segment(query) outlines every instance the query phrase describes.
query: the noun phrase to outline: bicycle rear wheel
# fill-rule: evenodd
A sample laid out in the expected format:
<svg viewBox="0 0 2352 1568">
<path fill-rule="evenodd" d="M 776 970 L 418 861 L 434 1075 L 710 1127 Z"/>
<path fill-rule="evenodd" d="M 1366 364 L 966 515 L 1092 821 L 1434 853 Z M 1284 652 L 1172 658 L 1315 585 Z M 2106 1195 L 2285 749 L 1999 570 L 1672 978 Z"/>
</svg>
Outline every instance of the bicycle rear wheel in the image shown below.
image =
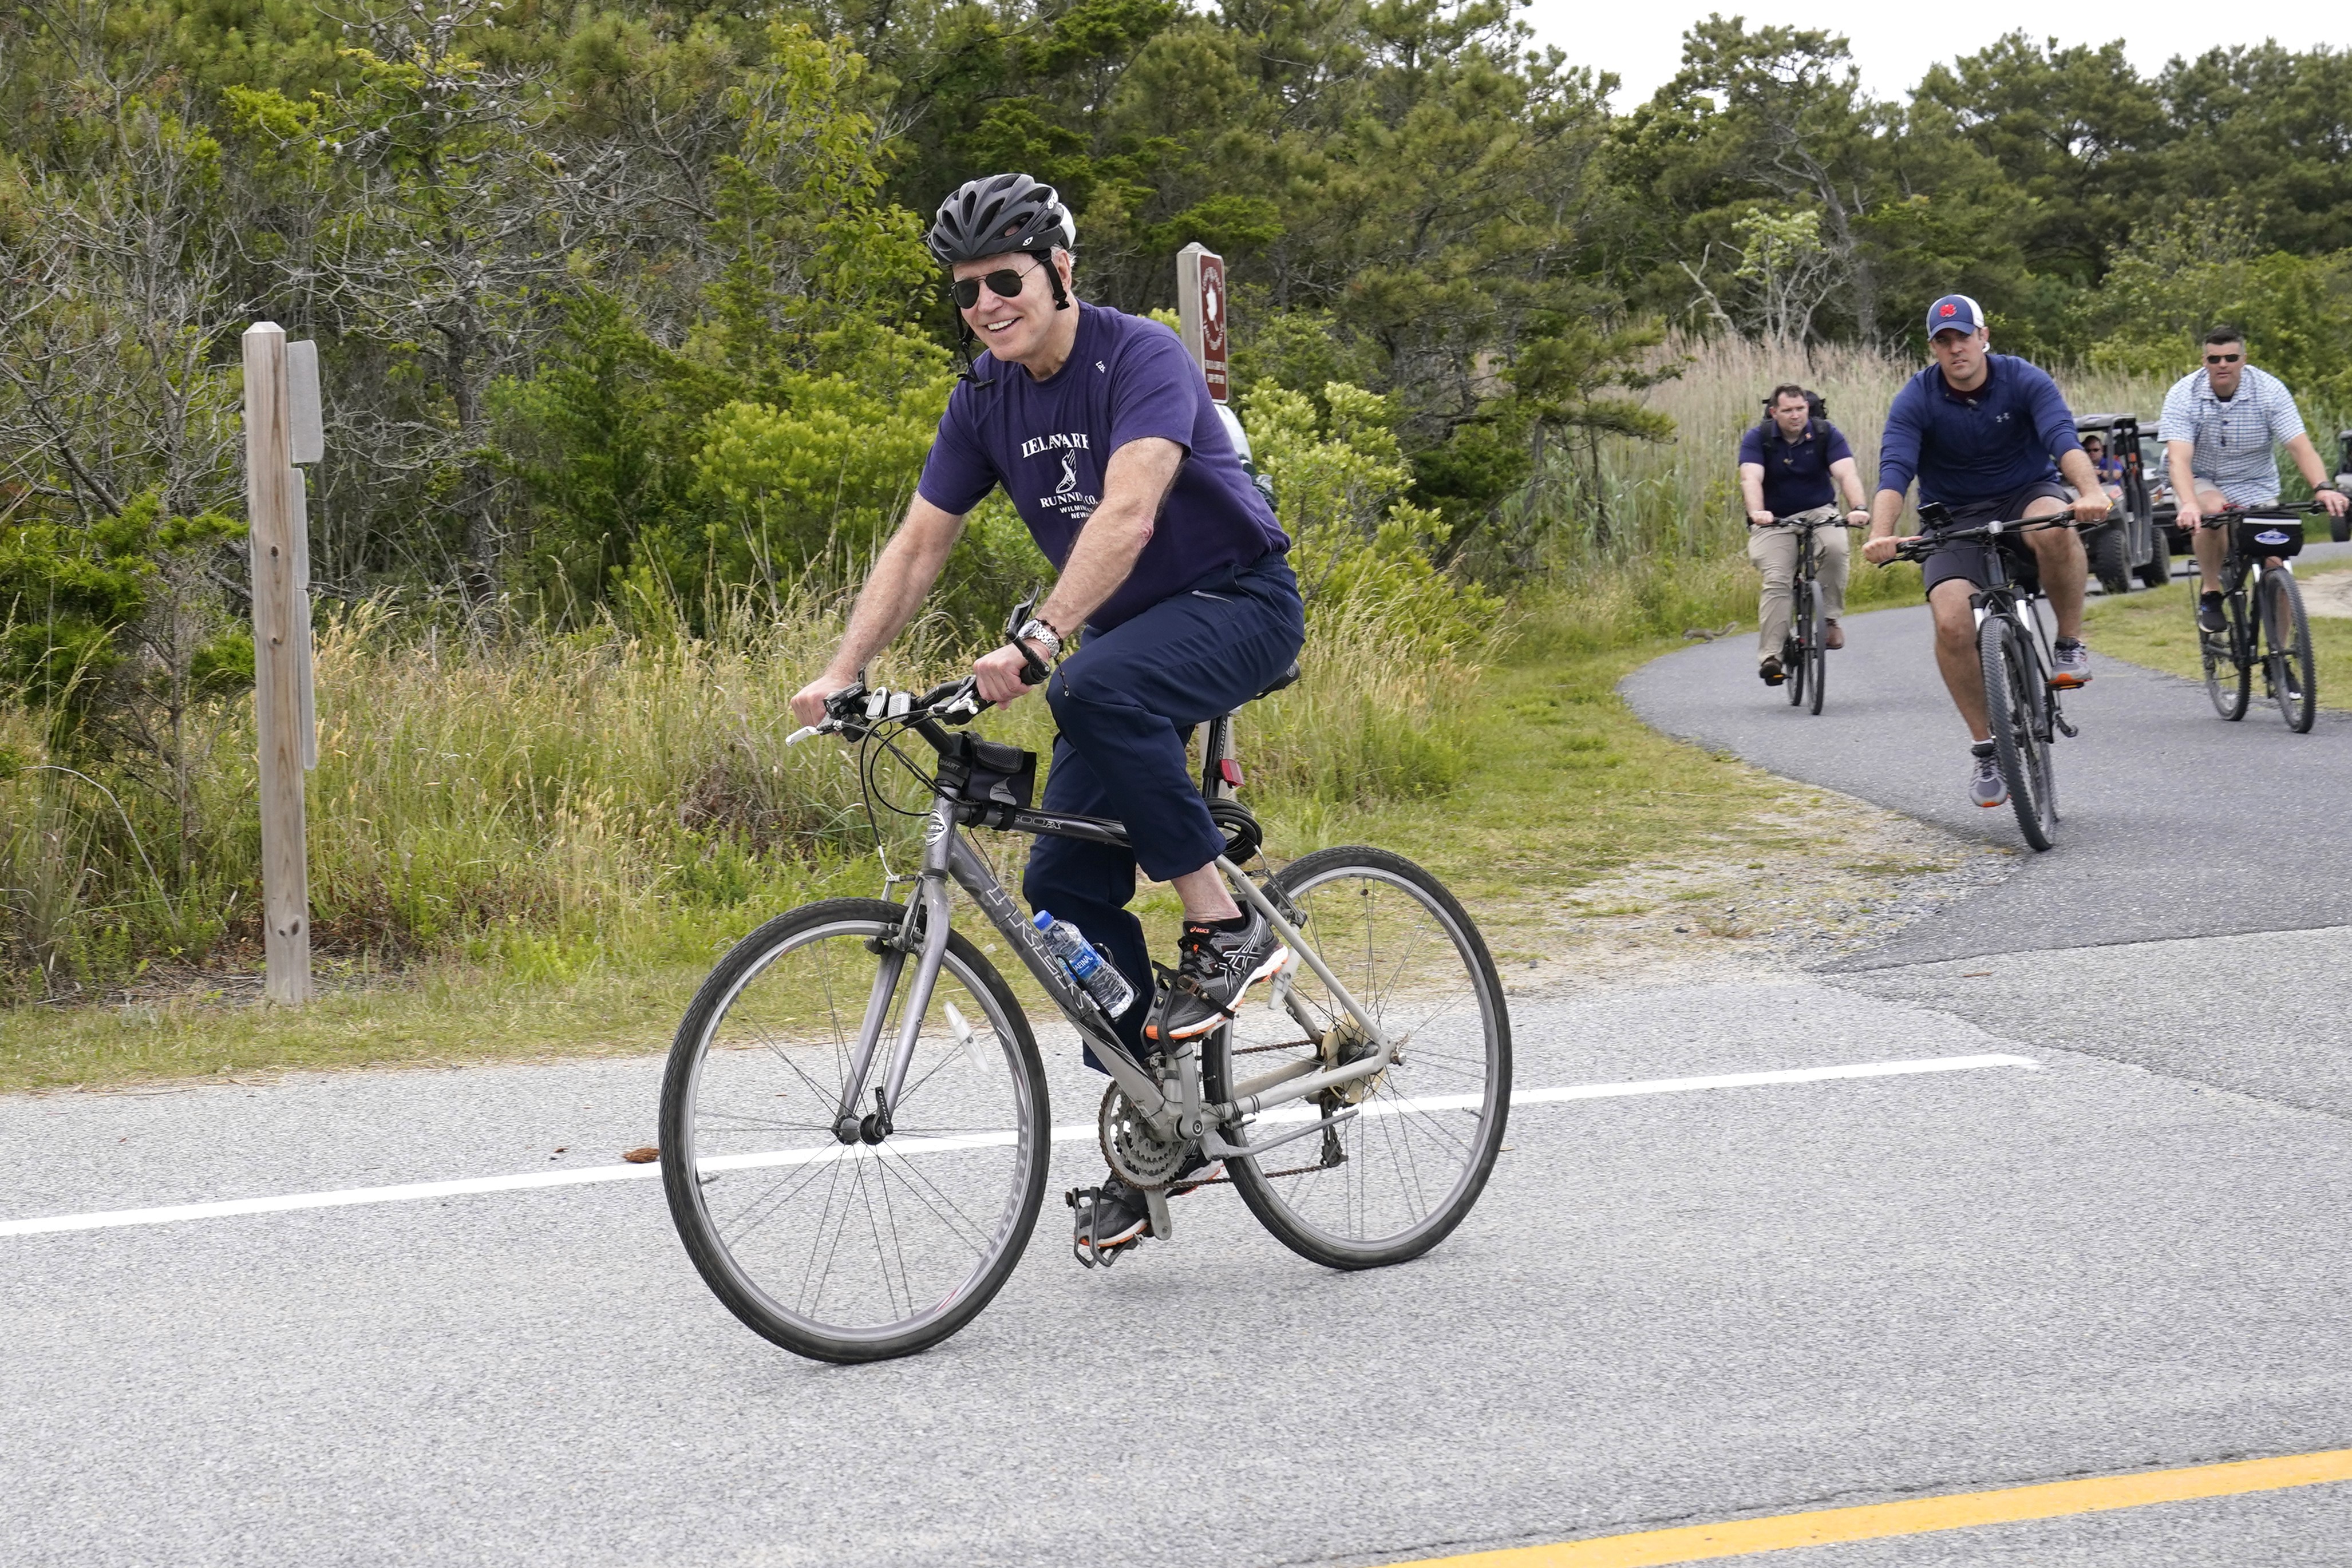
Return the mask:
<svg viewBox="0 0 2352 1568">
<path fill-rule="evenodd" d="M 1811 606 L 1808 612 L 1809 635 L 1803 651 L 1810 713 L 1817 716 L 1822 710 L 1825 694 L 1826 653 L 1826 623 L 1819 612 L 1820 588 L 1817 581 L 1810 581 L 1803 585 Z"/>
<path fill-rule="evenodd" d="M 2274 569 L 2264 572 L 2260 591 L 2263 631 L 2268 646 L 2265 664 L 2273 696 L 2286 723 L 2294 733 L 2308 733 L 2316 718 L 2316 678 L 2308 622 L 2296 580 L 2290 571 Z"/>
<path fill-rule="evenodd" d="M 899 1030 L 915 963 L 891 947 L 905 911 L 881 900 L 839 899 L 807 905 L 770 921 L 733 947 L 700 988 L 677 1034 L 665 1075 L 660 1117 L 661 1169 L 673 1220 L 698 1270 L 727 1308 L 753 1331 L 804 1356 L 840 1363 L 878 1360 L 922 1350 L 954 1333 L 981 1311 L 1009 1277 L 1033 1229 L 1045 1188 L 1050 1128 L 1045 1076 L 1026 1020 L 1001 977 L 968 941 L 951 935 L 887 1137 L 842 1144 L 835 1132 L 855 1050 L 886 964 L 892 983 L 881 1001 L 887 1021 L 862 1099 L 871 1112 Z"/>
<path fill-rule="evenodd" d="M 1273 1235 L 1304 1258 L 1348 1270 L 1397 1263 L 1426 1252 L 1460 1224 L 1482 1193 L 1505 1134 L 1510 1091 L 1511 1030 L 1500 981 L 1476 925 L 1442 884 L 1414 863 L 1381 850 L 1355 846 L 1314 852 L 1276 873 L 1270 890 L 1294 905 L 1300 932 L 1358 1004 L 1397 1043 L 1402 1055 L 1378 1076 L 1273 1109 L 1225 1134 L 1262 1141 L 1354 1106 L 1357 1117 L 1228 1167 L 1244 1203 Z M 1314 971 L 1295 961 L 1266 1002 L 1249 1007 L 1205 1043 L 1203 1083 L 1212 1100 L 1231 1101 L 1255 1081 L 1287 1079 L 1370 1049 Z"/>
<path fill-rule="evenodd" d="M 1989 616 L 1979 632 L 1980 662 L 1990 723 L 1996 747 L 1996 758 L 2023 837 L 2036 852 L 2050 850 L 2054 841 L 2056 816 L 2044 709 L 2048 701 L 2046 685 L 2022 629 L 2006 615 Z"/>
<path fill-rule="evenodd" d="M 2250 700 L 2251 673 L 2247 664 L 2237 657 L 2243 621 L 2242 600 L 2234 594 L 2224 601 L 2224 612 L 2230 627 L 2221 634 L 2207 633 L 2195 622 L 2199 600 L 2193 590 L 2190 595 L 2192 628 L 2198 639 L 2203 672 L 2210 699 L 2219 716 L 2232 723 L 2243 717 Z"/>
</svg>

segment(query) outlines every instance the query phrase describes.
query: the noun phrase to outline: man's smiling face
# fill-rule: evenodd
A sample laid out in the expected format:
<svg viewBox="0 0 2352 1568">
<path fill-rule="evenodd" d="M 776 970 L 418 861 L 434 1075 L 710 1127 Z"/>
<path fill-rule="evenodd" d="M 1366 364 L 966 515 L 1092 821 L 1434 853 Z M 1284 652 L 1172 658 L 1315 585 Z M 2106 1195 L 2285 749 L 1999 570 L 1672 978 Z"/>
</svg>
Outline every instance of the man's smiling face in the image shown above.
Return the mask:
<svg viewBox="0 0 2352 1568">
<path fill-rule="evenodd" d="M 1045 344 L 1056 310 L 1045 269 L 1051 263 L 1029 254 L 1011 253 L 954 265 L 955 280 L 983 279 L 990 274 L 1011 270 L 1022 276 L 1022 287 L 1017 295 L 1007 298 L 982 281 L 976 304 L 960 312 L 982 342 L 1001 362 L 1023 362 L 1034 356 Z"/>
</svg>

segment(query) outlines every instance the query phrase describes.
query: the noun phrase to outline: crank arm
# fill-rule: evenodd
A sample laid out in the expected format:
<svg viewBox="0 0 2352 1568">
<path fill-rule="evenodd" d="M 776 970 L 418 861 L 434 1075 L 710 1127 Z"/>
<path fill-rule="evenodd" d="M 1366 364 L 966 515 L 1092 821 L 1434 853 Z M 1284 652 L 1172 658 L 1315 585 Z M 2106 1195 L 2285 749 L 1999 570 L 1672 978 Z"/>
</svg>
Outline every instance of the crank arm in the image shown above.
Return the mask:
<svg viewBox="0 0 2352 1568">
<path fill-rule="evenodd" d="M 1360 1114 L 1360 1108 L 1351 1106 L 1331 1116 L 1275 1137 L 1258 1142 L 1237 1145 L 1228 1143 L 1214 1128 L 1204 1134 L 1201 1142 L 1202 1152 L 1216 1158 L 1253 1158 L 1279 1146 L 1353 1119 Z"/>
</svg>

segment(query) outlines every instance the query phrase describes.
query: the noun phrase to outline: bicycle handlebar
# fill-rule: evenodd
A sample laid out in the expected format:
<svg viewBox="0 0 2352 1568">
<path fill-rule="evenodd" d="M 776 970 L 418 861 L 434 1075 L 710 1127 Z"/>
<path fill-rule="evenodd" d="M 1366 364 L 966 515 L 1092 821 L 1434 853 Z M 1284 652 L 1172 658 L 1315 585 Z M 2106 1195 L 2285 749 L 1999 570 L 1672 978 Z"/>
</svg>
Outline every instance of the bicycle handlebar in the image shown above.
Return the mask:
<svg viewBox="0 0 2352 1568">
<path fill-rule="evenodd" d="M 2263 507 L 2228 506 L 2210 512 L 2200 512 L 2199 527 L 2219 527 L 2230 521 L 2241 519 L 2286 519 L 2326 513 L 2326 508 L 2324 503 L 2314 501 L 2294 503 L 2275 503 Z"/>
<path fill-rule="evenodd" d="M 802 727 L 786 737 L 787 746 L 824 734 L 846 734 L 860 738 L 871 725 L 897 719 L 920 733 L 928 723 L 969 724 L 990 706 L 978 698 L 976 677 L 968 675 L 945 682 L 919 695 L 856 685 L 825 697 L 826 719 L 818 725 Z"/>
<path fill-rule="evenodd" d="M 1996 538 L 2005 534 L 2019 534 L 2053 528 L 2079 528 L 2086 525 L 2069 509 L 2032 518 L 1994 521 L 1967 528 L 1937 530 L 1898 543 L 1895 559 L 1921 561 L 1936 549 L 1948 543 L 1978 539 Z"/>
</svg>

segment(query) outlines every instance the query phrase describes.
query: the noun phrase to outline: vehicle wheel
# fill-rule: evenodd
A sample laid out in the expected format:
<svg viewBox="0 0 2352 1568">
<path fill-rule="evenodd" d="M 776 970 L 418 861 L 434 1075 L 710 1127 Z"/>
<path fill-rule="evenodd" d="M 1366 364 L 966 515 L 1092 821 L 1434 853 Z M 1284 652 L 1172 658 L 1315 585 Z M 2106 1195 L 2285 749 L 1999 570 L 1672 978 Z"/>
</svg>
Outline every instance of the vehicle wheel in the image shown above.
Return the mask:
<svg viewBox="0 0 2352 1568">
<path fill-rule="evenodd" d="M 2251 674 L 2247 665 L 2237 659 L 2234 652 L 2240 644 L 2240 601 L 2235 595 L 2224 601 L 2224 609 L 2230 622 L 2230 630 L 2217 636 L 2204 632 L 2195 622 L 2199 597 L 2193 587 L 2189 598 L 2193 634 L 2198 638 L 2202 669 L 2210 698 L 2217 713 L 2227 721 L 2242 719 L 2250 701 Z"/>
<path fill-rule="evenodd" d="M 1033 1230 L 1045 1188 L 1050 1128 L 1045 1073 L 1027 1022 L 1003 979 L 971 944 L 951 934 L 888 1134 L 877 1143 L 839 1142 L 835 1131 L 862 1024 L 878 991 L 886 1024 L 863 1099 L 881 1085 L 912 977 L 906 956 L 877 940 L 895 937 L 905 915 L 899 905 L 865 898 L 807 904 L 768 922 L 731 949 L 698 990 L 676 1036 L 665 1074 L 659 1120 L 662 1176 L 673 1220 L 690 1257 L 713 1292 L 746 1325 L 782 1346 L 817 1360 L 856 1363 L 908 1354 L 945 1340 L 980 1312 L 1010 1277 Z"/>
<path fill-rule="evenodd" d="M 2265 571 L 2260 591 L 2263 608 L 2262 616 L 2271 687 L 2284 719 L 2294 733 L 2308 733 L 2316 718 L 2316 679 L 2309 628 L 2296 580 L 2285 569 Z"/>
<path fill-rule="evenodd" d="M 1980 664 L 1997 760 L 2022 834 L 2034 851 L 2047 851 L 2054 841 L 2055 819 L 2054 798 L 2042 711 L 2048 699 L 2040 665 L 2023 642 L 2024 632 L 2008 617 L 1989 617 L 1979 630 Z"/>
<path fill-rule="evenodd" d="M 2352 513 L 2343 516 L 2331 516 L 2329 522 L 2330 538 L 2336 543 L 2352 542 Z"/>
<path fill-rule="evenodd" d="M 2148 589 L 2159 589 L 2168 585 L 2171 578 L 2169 544 L 2165 530 L 2158 527 L 2150 526 L 2150 559 L 2137 569 L 2137 574 L 2141 583 Z"/>
<path fill-rule="evenodd" d="M 2120 596 L 2130 591 L 2132 581 L 2124 528 L 2120 523 L 2109 523 L 2091 535 L 2087 540 L 2091 570 L 2105 591 L 2110 595 Z"/>
<path fill-rule="evenodd" d="M 1504 1138 L 1511 1088 L 1511 1035 L 1507 1005 L 1495 967 L 1476 927 L 1452 894 L 1424 870 L 1389 852 L 1352 845 L 1315 852 L 1282 868 L 1268 890 L 1297 911 L 1297 925 L 1324 964 L 1402 1051 L 1402 1058 L 1376 1077 L 1280 1106 L 1223 1130 L 1228 1139 L 1271 1137 L 1354 1106 L 1357 1117 L 1227 1167 L 1244 1201 L 1270 1233 L 1303 1258 L 1350 1270 L 1401 1262 L 1428 1250 L 1459 1225 L 1482 1193 Z M 1248 1006 L 1205 1043 L 1203 1085 L 1213 1102 L 1234 1102 L 1362 1048 L 1352 1020 L 1313 970 L 1296 961 L 1274 981 L 1274 996 Z"/>
</svg>

